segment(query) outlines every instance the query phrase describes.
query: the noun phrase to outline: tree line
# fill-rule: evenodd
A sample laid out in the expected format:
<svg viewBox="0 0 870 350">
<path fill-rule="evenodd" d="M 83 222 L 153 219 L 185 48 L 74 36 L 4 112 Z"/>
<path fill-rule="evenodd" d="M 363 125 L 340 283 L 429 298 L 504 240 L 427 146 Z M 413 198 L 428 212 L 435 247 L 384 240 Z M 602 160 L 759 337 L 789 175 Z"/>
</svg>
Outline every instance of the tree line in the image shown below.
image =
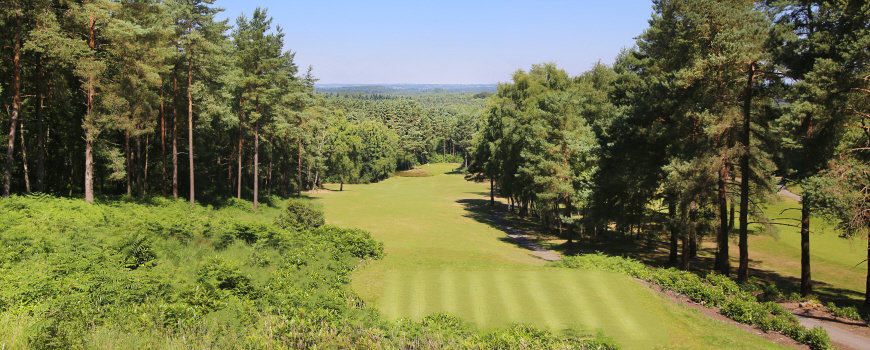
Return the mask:
<svg viewBox="0 0 870 350">
<path fill-rule="evenodd" d="M 295 53 L 285 48 L 283 29 L 274 25 L 266 10 L 258 8 L 250 16 L 240 15 L 233 24 L 215 19 L 222 10 L 209 0 L 0 0 L 0 35 L 5 53 L 13 59 L 0 64 L 0 95 L 6 109 L 8 133 L 0 137 L 7 147 L 3 194 L 41 192 L 67 196 L 83 195 L 89 204 L 99 195 L 124 194 L 141 198 L 149 194 L 185 198 L 193 204 L 199 194 L 252 198 L 256 209 L 262 195 L 297 193 L 320 186 L 325 181 L 348 183 L 379 181 L 392 175 L 398 165 L 406 163 L 405 151 L 420 151 L 404 145 L 397 132 L 407 125 L 389 124 L 385 118 L 356 118 L 355 106 L 332 103 L 326 95 L 315 94 L 312 68 L 302 72 L 294 61 Z M 430 141 L 434 128 L 416 130 L 420 139 Z M 420 125 L 425 117 L 408 113 L 406 123 Z"/>
<path fill-rule="evenodd" d="M 481 130 L 475 137 L 468 178 L 490 182 L 520 215 L 537 215 L 547 227 L 559 228 L 570 245 L 577 237 L 598 238 L 616 235 L 646 235 L 651 239 L 664 236 L 669 244 L 670 262 L 688 271 L 701 235 L 716 240 L 715 271 L 728 276 L 732 271 L 728 241 L 733 231 L 738 241 L 736 278 L 743 283 L 749 280 L 748 236 L 751 224 L 764 232 L 785 224 L 801 228 L 802 258 L 801 293 L 808 296 L 812 290 L 809 247 L 812 217 L 832 219 L 843 236 L 867 235 L 870 213 L 867 176 L 870 172 L 870 112 L 867 101 L 870 96 L 870 51 L 870 8 L 864 2 L 842 1 L 655 0 L 648 29 L 638 36 L 635 46 L 622 50 L 612 66 L 600 64 L 573 78 L 554 64 L 535 65 L 528 71 L 516 71 L 511 82 L 501 84 L 481 117 Z M 801 221 L 789 222 L 765 217 L 762 209 L 782 185 L 801 185 Z M 642 230 L 656 223 L 660 230 Z M 868 263 L 868 287 L 870 291 L 870 267 Z"/>
</svg>

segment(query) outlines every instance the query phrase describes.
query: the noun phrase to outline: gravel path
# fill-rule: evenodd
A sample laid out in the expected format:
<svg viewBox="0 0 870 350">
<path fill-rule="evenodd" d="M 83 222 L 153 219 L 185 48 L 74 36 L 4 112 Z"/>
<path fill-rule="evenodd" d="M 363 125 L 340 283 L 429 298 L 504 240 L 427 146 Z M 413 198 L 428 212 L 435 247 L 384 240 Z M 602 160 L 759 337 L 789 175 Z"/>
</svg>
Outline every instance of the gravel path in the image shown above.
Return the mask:
<svg viewBox="0 0 870 350">
<path fill-rule="evenodd" d="M 494 223 L 520 246 L 532 251 L 537 256 L 542 259 L 549 261 L 554 261 L 562 259 L 559 255 L 538 245 L 528 236 L 522 231 L 510 225 L 504 218 L 507 212 L 507 205 L 499 207 L 490 217 L 490 218 Z"/>
<path fill-rule="evenodd" d="M 780 194 L 798 201 L 801 201 L 801 196 L 795 194 L 787 190 L 784 183 L 780 182 L 778 185 L 780 189 L 779 192 Z"/>
<path fill-rule="evenodd" d="M 799 314 L 795 314 L 799 321 L 803 325 L 808 329 L 812 329 L 814 327 L 819 326 L 827 331 L 832 341 L 845 345 L 851 348 L 863 350 L 870 350 L 870 339 L 868 339 L 825 323 L 817 321 L 813 318 L 807 317 Z"/>
</svg>

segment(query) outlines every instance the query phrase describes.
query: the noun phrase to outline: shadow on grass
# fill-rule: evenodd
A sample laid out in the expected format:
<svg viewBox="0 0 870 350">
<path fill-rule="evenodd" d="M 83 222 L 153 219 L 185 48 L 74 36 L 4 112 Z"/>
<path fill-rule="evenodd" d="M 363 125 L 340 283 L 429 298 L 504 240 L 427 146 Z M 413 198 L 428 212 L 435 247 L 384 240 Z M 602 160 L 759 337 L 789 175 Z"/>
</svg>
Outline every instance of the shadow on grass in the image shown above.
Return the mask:
<svg viewBox="0 0 870 350">
<path fill-rule="evenodd" d="M 664 240 L 661 235 L 652 239 L 635 237 L 608 231 L 609 237 L 603 237 L 598 239 L 582 238 L 569 245 L 557 233 L 547 229 L 534 218 L 522 218 L 515 214 L 509 212 L 505 214 L 505 222 L 523 232 L 535 242 L 546 249 L 554 251 L 564 256 L 585 253 L 601 252 L 607 255 L 629 257 L 651 266 L 665 268 L 679 266 L 670 262 L 669 242 Z M 753 265 L 758 266 L 765 257 L 750 257 L 750 276 L 760 282 L 776 285 L 785 295 L 800 291 L 800 277 L 785 275 L 775 271 L 753 268 Z M 494 219 L 497 213 L 506 211 L 507 204 L 497 203 L 495 207 L 489 205 L 490 201 L 485 199 L 463 199 L 456 201 L 466 209 L 465 216 L 499 230 L 503 230 Z M 864 295 L 859 292 L 842 288 L 820 281 L 814 281 L 814 293 L 824 302 L 834 302 L 840 306 L 853 305 L 860 308 Z M 716 248 L 700 246 L 696 257 L 690 259 L 690 270 L 697 273 L 705 273 L 713 270 Z M 740 261 L 736 251 L 731 251 L 731 276 L 735 278 Z M 525 248 L 505 235 L 498 240 Z"/>
</svg>

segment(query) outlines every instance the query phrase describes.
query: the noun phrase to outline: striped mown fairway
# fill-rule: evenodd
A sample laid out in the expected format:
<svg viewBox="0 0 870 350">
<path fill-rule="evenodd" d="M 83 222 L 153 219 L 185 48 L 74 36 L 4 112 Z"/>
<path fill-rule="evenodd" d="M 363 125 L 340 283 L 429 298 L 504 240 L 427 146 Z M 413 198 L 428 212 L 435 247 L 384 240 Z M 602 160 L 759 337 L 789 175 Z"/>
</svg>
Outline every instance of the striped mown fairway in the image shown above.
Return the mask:
<svg viewBox="0 0 870 350">
<path fill-rule="evenodd" d="M 625 349 L 678 348 L 693 349 L 776 349 L 781 347 L 731 326 L 706 318 L 695 310 L 675 304 L 622 275 L 592 271 L 546 268 L 543 261 L 529 251 L 517 246 L 491 222 L 492 209 L 489 205 L 489 185 L 464 181 L 461 175 L 449 173 L 454 164 L 435 164 L 426 168 L 434 177 L 400 177 L 369 185 L 344 185 L 345 191 L 338 191 L 338 185 L 326 185 L 332 192 L 313 195 L 324 207 L 327 223 L 370 230 L 375 238 L 385 243 L 386 257 L 361 267 L 353 275 L 353 288 L 365 301 L 378 308 L 389 318 L 410 318 L 416 320 L 436 312 L 448 312 L 485 328 L 502 326 L 515 322 L 531 324 L 557 332 L 567 329 L 589 333 L 600 329 Z"/>
<path fill-rule="evenodd" d="M 642 286 L 620 275 L 605 272 L 559 269 L 535 271 L 464 271 L 442 270 L 401 271 L 387 274 L 383 296 L 379 304 L 383 312 L 391 318 L 407 317 L 416 320 L 433 313 L 445 311 L 486 327 L 499 327 L 514 323 L 528 323 L 545 326 L 557 331 L 578 326 L 593 334 L 596 328 L 602 328 L 619 343 L 629 348 L 646 348 L 670 343 L 668 333 L 653 304 L 657 303 Z"/>
</svg>

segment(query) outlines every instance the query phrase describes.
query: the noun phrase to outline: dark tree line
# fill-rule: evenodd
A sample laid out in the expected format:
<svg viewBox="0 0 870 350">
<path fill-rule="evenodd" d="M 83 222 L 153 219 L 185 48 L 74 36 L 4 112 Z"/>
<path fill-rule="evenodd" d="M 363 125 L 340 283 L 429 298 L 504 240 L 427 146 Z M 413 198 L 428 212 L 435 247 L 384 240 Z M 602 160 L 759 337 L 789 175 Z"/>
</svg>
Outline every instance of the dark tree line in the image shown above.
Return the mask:
<svg viewBox="0 0 870 350">
<path fill-rule="evenodd" d="M 809 247 L 811 217 L 824 215 L 837 221 L 844 236 L 866 235 L 870 218 L 867 174 L 870 139 L 868 123 L 870 7 L 857 1 L 770 1 L 656 0 L 649 28 L 638 37 L 635 46 L 622 52 L 611 67 L 599 64 L 575 78 L 549 63 L 515 73 L 511 83 L 501 84 L 482 117 L 481 130 L 475 137 L 469 178 L 488 181 L 523 215 L 537 215 L 545 225 L 561 229 L 570 246 L 576 235 L 594 240 L 614 235 L 647 235 L 648 239 L 665 238 L 669 243 L 671 263 L 688 270 L 703 235 L 717 242 L 714 270 L 725 275 L 732 275 L 731 256 L 737 256 L 736 279 L 749 280 L 748 233 L 752 224 L 763 230 L 775 230 L 777 225 L 800 226 L 802 245 L 802 294 L 812 293 Z M 765 217 L 761 207 L 777 192 L 778 180 L 803 185 L 801 222 L 781 222 Z M 733 233 L 738 240 L 738 252 L 730 252 L 728 242 Z M 660 230 L 641 230 L 656 222 Z"/>
</svg>

